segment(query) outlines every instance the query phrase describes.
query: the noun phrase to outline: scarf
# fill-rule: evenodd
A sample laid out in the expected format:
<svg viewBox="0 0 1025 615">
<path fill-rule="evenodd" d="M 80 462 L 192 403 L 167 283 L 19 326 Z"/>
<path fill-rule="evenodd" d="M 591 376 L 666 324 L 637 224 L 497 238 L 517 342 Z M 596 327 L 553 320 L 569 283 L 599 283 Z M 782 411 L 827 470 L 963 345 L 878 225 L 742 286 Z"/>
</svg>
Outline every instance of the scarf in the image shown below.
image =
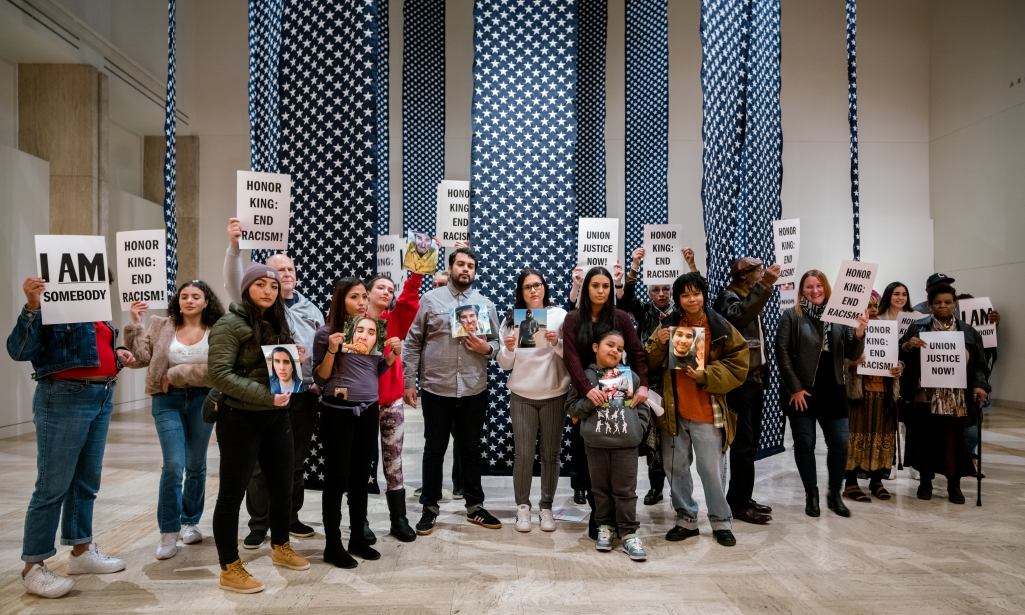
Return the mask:
<svg viewBox="0 0 1025 615">
<path fill-rule="evenodd" d="M 800 304 L 802 312 L 817 320 L 821 319 L 821 316 L 825 309 L 826 305 L 825 301 L 819 305 L 815 305 L 802 296 L 800 299 Z"/>
<path fill-rule="evenodd" d="M 965 401 L 965 393 L 964 389 L 939 388 L 926 390 L 930 404 L 931 414 L 955 417 L 967 417 L 967 407 Z M 945 325 L 933 316 L 931 327 L 932 331 L 942 332 L 957 331 L 956 319 L 952 318 L 949 325 Z"/>
</svg>

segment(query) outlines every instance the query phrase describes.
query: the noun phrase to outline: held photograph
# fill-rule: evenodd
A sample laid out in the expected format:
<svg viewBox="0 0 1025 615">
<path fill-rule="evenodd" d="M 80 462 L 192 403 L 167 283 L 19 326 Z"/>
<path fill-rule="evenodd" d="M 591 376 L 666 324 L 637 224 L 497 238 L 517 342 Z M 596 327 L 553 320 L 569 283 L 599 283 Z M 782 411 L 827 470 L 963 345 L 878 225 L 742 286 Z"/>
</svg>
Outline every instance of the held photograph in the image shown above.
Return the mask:
<svg viewBox="0 0 1025 615">
<path fill-rule="evenodd" d="M 376 319 L 365 316 L 349 316 L 346 321 L 344 332 L 345 336 L 344 351 L 358 354 L 377 355 L 382 355 L 387 335 L 387 321 L 382 319 Z"/>
<path fill-rule="evenodd" d="M 402 269 L 421 274 L 433 274 L 436 270 L 438 265 L 439 247 L 435 239 L 430 234 L 411 230 L 406 233 L 406 244 L 403 261 Z"/>
<path fill-rule="evenodd" d="M 470 335 L 487 335 L 491 333 L 491 328 L 488 307 L 484 305 L 466 305 L 453 308 L 450 311 L 452 337 L 464 337 Z"/>
<path fill-rule="evenodd" d="M 547 309 L 514 309 L 514 323 L 517 340 L 517 348 L 545 348 L 548 344 L 545 335 L 547 331 Z"/>
<path fill-rule="evenodd" d="M 270 378 L 270 386 L 272 394 L 291 393 L 298 393 L 303 391 L 303 379 L 297 346 L 293 344 L 275 345 L 261 346 L 266 359 Z"/>
<path fill-rule="evenodd" d="M 670 327 L 671 334 L 669 342 L 670 346 L 669 369 L 685 369 L 689 367 L 697 371 L 704 370 L 705 344 L 705 329 L 682 326 Z"/>
</svg>

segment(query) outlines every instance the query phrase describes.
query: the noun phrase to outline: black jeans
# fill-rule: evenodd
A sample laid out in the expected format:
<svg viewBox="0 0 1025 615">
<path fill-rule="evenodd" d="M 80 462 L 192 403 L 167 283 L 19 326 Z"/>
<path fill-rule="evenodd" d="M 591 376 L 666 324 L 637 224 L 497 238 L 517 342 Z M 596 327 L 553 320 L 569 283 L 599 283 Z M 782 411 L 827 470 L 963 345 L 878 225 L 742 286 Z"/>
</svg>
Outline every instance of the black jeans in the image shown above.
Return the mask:
<svg viewBox="0 0 1025 615">
<path fill-rule="evenodd" d="M 368 479 L 372 458 L 377 449 L 375 445 L 379 436 L 379 405 L 376 401 L 356 416 L 351 409 L 321 406 L 320 433 L 325 461 L 325 478 L 322 499 L 322 511 L 325 535 L 328 542 L 340 540 L 342 515 L 341 508 L 343 493 L 348 492 L 350 538 L 354 536 L 361 538 L 367 515 L 368 499 Z M 338 405 L 351 405 L 345 402 L 334 401 Z"/>
<path fill-rule="evenodd" d="M 822 429 L 827 447 L 828 486 L 830 490 L 840 491 L 845 476 L 848 453 L 849 419 L 848 418 L 817 419 Z M 816 419 L 812 416 L 804 416 L 790 415 L 790 422 L 794 444 L 795 461 L 806 492 L 817 488 L 817 479 L 815 453 Z"/>
<path fill-rule="evenodd" d="M 484 505 L 484 494 L 481 483 L 480 458 L 480 442 L 488 401 L 488 390 L 472 396 L 457 398 L 439 396 L 423 390 L 420 398 L 423 410 L 425 429 L 425 442 L 423 460 L 423 491 L 419 500 L 425 511 L 439 513 L 438 503 L 442 495 L 443 463 L 451 431 L 454 425 L 458 436 L 453 443 L 458 447 L 462 463 L 461 470 L 466 509 L 469 515 Z"/>
<path fill-rule="evenodd" d="M 741 511 L 750 507 L 755 479 L 755 456 L 761 436 L 764 400 L 762 383 L 747 380 L 739 387 L 726 394 L 727 404 L 738 414 L 736 434 L 729 451 L 731 476 L 727 496 L 727 502 L 733 511 Z"/>
<path fill-rule="evenodd" d="M 293 394 L 290 399 L 289 416 L 292 432 L 294 452 L 294 464 L 292 492 L 292 504 L 290 524 L 298 521 L 298 513 L 304 502 L 303 464 L 309 453 L 316 416 L 319 395 L 309 392 Z M 267 532 L 268 528 L 269 493 L 266 480 L 258 462 L 255 468 L 246 493 L 246 506 L 250 519 L 248 525 L 251 531 Z"/>
<path fill-rule="evenodd" d="M 213 530 L 220 563 L 222 567 L 239 559 L 238 550 L 238 523 L 241 504 L 257 461 L 263 468 L 269 495 L 269 523 L 272 545 L 281 545 L 289 541 L 288 527 L 292 504 L 292 482 L 294 455 L 290 421 L 287 409 L 250 411 L 227 407 L 219 413 L 216 430 L 220 455 L 219 474 L 220 484 L 213 519 Z"/>
</svg>

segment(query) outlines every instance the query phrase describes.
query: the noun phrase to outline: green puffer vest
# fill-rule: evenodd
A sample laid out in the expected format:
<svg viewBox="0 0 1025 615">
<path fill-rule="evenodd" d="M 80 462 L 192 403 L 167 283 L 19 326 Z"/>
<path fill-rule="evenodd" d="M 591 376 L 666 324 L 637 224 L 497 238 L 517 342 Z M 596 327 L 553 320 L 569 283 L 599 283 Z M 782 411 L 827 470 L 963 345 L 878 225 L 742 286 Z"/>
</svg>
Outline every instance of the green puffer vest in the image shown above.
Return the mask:
<svg viewBox="0 0 1025 615">
<path fill-rule="evenodd" d="M 208 374 L 212 386 L 227 395 L 226 404 L 234 408 L 259 411 L 281 409 L 273 405 L 274 395 L 270 392 L 268 367 L 261 348 L 250 343 L 254 332 L 248 321 L 246 308 L 241 304 L 232 302 L 228 312 L 212 326 L 209 337 Z"/>
</svg>

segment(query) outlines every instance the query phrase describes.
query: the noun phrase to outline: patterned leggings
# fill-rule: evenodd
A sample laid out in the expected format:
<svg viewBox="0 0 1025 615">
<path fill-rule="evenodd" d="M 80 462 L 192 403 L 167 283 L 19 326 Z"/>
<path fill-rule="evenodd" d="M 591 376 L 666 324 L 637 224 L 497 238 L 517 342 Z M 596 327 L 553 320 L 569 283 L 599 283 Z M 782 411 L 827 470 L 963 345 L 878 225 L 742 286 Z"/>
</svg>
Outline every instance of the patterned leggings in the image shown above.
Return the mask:
<svg viewBox="0 0 1025 615">
<path fill-rule="evenodd" d="M 404 400 L 400 398 L 392 403 L 380 406 L 380 427 L 382 455 L 388 492 L 403 488 L 402 454 L 404 438 Z M 374 473 L 376 478 L 376 467 Z"/>
</svg>

